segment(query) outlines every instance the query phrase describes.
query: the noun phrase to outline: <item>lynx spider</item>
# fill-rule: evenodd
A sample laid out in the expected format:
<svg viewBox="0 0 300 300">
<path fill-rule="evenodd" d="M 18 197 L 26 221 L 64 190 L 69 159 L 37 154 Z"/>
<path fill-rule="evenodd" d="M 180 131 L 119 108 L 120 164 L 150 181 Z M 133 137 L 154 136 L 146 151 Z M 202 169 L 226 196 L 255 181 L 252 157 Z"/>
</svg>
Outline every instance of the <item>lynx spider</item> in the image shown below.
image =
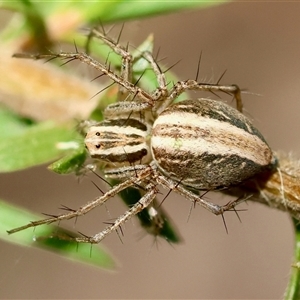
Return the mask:
<svg viewBox="0 0 300 300">
<path fill-rule="evenodd" d="M 223 215 L 224 211 L 233 210 L 239 201 L 232 201 L 222 206 L 209 202 L 190 190 L 215 190 L 224 186 L 192 184 L 194 179 L 190 180 L 181 175 L 179 170 L 177 176 L 163 172 L 157 159 L 151 155 L 150 146 L 151 132 L 154 123 L 166 109 L 170 108 L 177 97 L 185 91 L 190 90 L 217 92 L 222 92 L 235 96 L 238 110 L 242 111 L 241 93 L 239 87 L 235 85 L 219 85 L 219 80 L 216 84 L 200 83 L 194 80 L 179 81 L 168 90 L 165 75 L 151 53 L 147 51 L 141 52 L 139 57 L 134 59 L 127 49 L 96 29 L 92 29 L 92 35 L 108 45 L 116 54 L 120 55 L 122 61 L 120 75 L 115 74 L 107 63 L 103 64 L 95 60 L 87 54 L 76 51 L 75 53 L 61 52 L 57 54 L 39 55 L 31 55 L 30 57 L 35 59 L 48 58 L 59 58 L 69 60 L 78 60 L 90 66 L 108 76 L 112 81 L 120 86 L 119 95 L 119 102 L 109 105 L 104 112 L 104 121 L 98 124 L 92 124 L 88 130 L 85 140 L 86 146 L 90 153 L 92 158 L 97 158 L 108 161 L 108 168 L 104 171 L 106 177 L 121 181 L 105 193 L 76 210 L 71 210 L 66 213 L 50 217 L 46 219 L 32 222 L 24 226 L 11 230 L 11 233 L 27 228 L 75 218 L 85 214 L 96 207 L 103 204 L 121 191 L 129 187 L 135 187 L 143 190 L 144 194 L 139 201 L 102 231 L 92 236 L 85 236 L 73 238 L 78 242 L 98 243 L 132 217 L 150 205 L 158 193 L 158 186 L 160 185 L 181 195 L 191 201 L 200 205 L 216 215 Z M 141 58 L 147 60 L 156 76 L 158 87 L 151 94 L 132 83 L 132 67 L 135 61 Z M 179 103 L 189 103 L 189 105 L 208 100 L 202 99 L 198 100 L 186 100 Z M 28 57 L 28 55 L 17 54 L 16 57 Z M 209 103 L 220 103 L 217 101 L 209 100 Z M 271 164 L 271 157 L 267 163 L 263 166 Z M 102 137 L 102 143 L 98 142 Z"/>
</svg>

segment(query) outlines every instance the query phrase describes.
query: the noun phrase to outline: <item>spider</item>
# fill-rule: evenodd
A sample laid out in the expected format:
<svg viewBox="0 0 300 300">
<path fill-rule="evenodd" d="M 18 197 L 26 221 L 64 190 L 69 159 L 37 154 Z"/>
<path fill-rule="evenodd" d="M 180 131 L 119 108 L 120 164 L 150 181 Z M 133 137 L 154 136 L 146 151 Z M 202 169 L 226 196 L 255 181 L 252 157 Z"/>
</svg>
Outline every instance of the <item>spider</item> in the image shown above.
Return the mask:
<svg viewBox="0 0 300 300">
<path fill-rule="evenodd" d="M 263 171 L 274 168 L 276 160 L 266 141 L 260 133 L 242 113 L 241 91 L 237 85 L 226 85 L 203 83 L 193 80 L 178 81 L 169 90 L 165 75 L 150 51 L 141 51 L 138 56 L 133 58 L 128 49 L 98 30 L 93 28 L 91 35 L 99 39 L 110 47 L 112 51 L 121 56 L 121 68 L 119 76 L 108 64 L 97 61 L 84 52 L 63 52 L 44 55 L 30 55 L 33 59 L 50 58 L 59 58 L 68 60 L 78 60 L 92 67 L 108 77 L 119 86 L 119 101 L 108 106 L 104 112 L 104 121 L 97 123 L 91 121 L 85 137 L 86 148 L 93 159 L 106 162 L 105 176 L 110 179 L 116 179 L 120 182 L 112 187 L 104 194 L 75 210 L 39 221 L 35 221 L 10 231 L 12 233 L 26 228 L 74 218 L 87 213 L 127 188 L 132 187 L 144 191 L 140 200 L 100 232 L 92 236 L 83 236 L 74 238 L 77 242 L 98 243 L 113 231 L 117 230 L 124 223 L 150 205 L 158 194 L 160 186 L 175 192 L 189 200 L 200 205 L 214 214 L 223 216 L 224 211 L 234 210 L 240 199 L 238 199 L 221 206 L 206 200 L 199 196 L 199 192 L 225 189 L 234 186 Z M 151 92 L 145 91 L 132 81 L 133 64 L 139 59 L 147 61 L 157 78 L 157 88 Z M 173 102 L 186 90 L 223 92 L 234 96 L 237 104 L 237 110 L 219 101 L 208 99 L 187 99 L 177 103 Z M 25 57 L 21 53 L 16 57 Z"/>
</svg>

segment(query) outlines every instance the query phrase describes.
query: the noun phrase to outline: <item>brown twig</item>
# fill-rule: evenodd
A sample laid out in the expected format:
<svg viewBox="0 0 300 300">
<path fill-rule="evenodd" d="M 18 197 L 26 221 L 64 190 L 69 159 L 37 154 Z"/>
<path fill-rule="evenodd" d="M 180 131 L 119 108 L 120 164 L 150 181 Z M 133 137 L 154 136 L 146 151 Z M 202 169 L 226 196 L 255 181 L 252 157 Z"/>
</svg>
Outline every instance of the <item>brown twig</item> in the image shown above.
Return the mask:
<svg viewBox="0 0 300 300">
<path fill-rule="evenodd" d="M 239 198 L 242 195 L 247 195 L 251 194 L 251 197 L 247 199 L 253 201 L 262 203 L 271 207 L 285 211 L 298 220 L 300 220 L 300 160 L 295 158 L 292 154 L 286 154 L 279 152 L 274 154 L 277 156 L 279 164 L 278 168 L 273 172 L 267 172 L 259 175 L 245 182 L 240 186 L 223 191 L 222 192 Z"/>
</svg>

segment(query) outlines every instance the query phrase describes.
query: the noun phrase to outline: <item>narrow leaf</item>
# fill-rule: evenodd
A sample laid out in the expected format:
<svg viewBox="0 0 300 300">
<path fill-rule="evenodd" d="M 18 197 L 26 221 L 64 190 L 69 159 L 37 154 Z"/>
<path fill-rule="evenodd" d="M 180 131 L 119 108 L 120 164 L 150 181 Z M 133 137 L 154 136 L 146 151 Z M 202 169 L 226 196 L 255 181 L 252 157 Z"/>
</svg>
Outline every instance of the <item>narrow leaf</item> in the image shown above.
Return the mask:
<svg viewBox="0 0 300 300">
<path fill-rule="evenodd" d="M 0 172 L 6 172 L 15 171 L 51 161 L 56 159 L 63 154 L 63 152 L 70 149 L 65 149 L 59 146 L 60 143 L 73 141 L 76 145 L 76 140 L 80 140 L 77 134 L 74 130 L 64 126 L 55 125 L 49 122 L 31 126 L 25 131 L 19 134 L 16 134 L 2 138 L 0 146 Z M 6 130 L 3 126 L 0 130 Z"/>
<path fill-rule="evenodd" d="M 98 267 L 107 269 L 111 269 L 115 267 L 115 263 L 109 254 L 98 246 L 92 246 L 89 244 L 79 244 L 73 241 L 70 237 L 78 235 L 53 225 L 46 225 L 40 226 L 34 230 L 24 230 L 9 236 L 6 231 L 11 229 L 28 223 L 28 220 L 35 220 L 41 218 L 23 209 L 9 204 L 2 200 L 0 200 L 0 239 L 23 246 L 27 246 L 31 247 L 33 246 L 54 252 L 66 258 L 77 262 L 86 263 Z"/>
</svg>

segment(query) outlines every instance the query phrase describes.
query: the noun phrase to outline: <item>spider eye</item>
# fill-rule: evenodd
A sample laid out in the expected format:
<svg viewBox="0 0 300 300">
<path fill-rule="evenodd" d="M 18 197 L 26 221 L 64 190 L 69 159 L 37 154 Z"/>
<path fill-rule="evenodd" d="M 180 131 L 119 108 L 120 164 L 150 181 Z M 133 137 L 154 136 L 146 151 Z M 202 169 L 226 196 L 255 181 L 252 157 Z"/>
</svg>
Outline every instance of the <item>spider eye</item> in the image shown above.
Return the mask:
<svg viewBox="0 0 300 300">
<path fill-rule="evenodd" d="M 101 147 L 100 144 L 95 145 L 96 148 L 99 149 Z"/>
<path fill-rule="evenodd" d="M 95 134 L 96 136 L 100 136 L 100 132 L 96 132 Z"/>
</svg>

